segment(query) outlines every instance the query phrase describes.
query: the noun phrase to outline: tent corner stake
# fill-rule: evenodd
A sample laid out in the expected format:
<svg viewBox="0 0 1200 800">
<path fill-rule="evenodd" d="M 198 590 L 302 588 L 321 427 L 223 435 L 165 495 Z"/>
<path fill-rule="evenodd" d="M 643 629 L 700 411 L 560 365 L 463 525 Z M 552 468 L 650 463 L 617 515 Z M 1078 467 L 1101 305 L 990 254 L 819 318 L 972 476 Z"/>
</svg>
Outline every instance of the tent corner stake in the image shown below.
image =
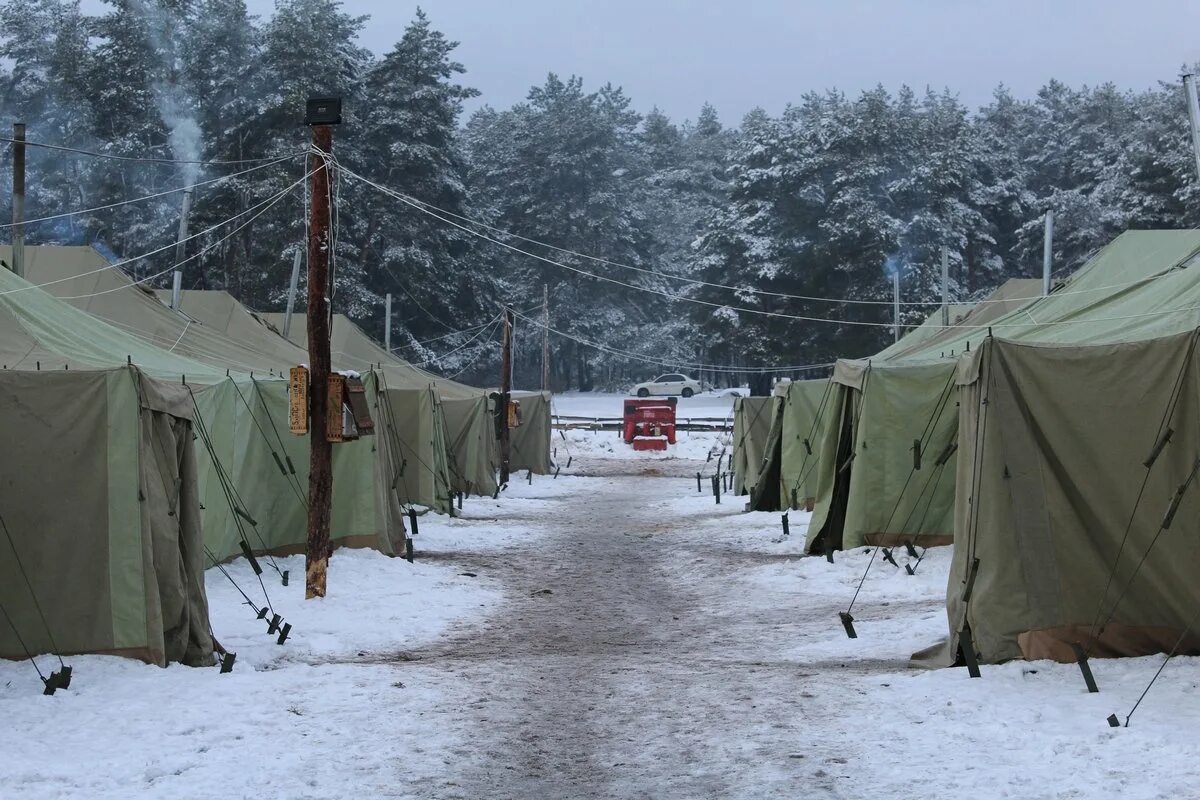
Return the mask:
<svg viewBox="0 0 1200 800">
<path fill-rule="evenodd" d="M 963 626 L 959 633 L 959 645 L 962 656 L 968 670 L 968 673 L 971 678 L 980 678 L 981 676 L 977 655 L 974 649 L 969 626 L 964 620 Z"/>
<path fill-rule="evenodd" d="M 842 611 L 838 614 L 848 638 L 853 639 L 858 638 L 853 624 L 854 619 L 849 612 Z"/>
<path fill-rule="evenodd" d="M 1098 693 L 1099 689 L 1092 673 L 1088 659 L 1088 654 L 1078 642 L 1071 642 L 1070 645 L 1075 654 L 1076 661 L 1089 693 Z"/>
</svg>

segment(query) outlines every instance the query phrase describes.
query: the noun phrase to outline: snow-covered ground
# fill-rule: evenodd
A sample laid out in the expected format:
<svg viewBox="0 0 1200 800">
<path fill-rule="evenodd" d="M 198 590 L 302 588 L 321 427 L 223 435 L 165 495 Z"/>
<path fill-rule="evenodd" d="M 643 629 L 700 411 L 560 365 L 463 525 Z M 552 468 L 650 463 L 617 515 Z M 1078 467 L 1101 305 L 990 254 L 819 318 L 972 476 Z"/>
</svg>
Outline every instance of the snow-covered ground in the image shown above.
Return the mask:
<svg viewBox="0 0 1200 800">
<path fill-rule="evenodd" d="M 867 550 L 838 554 L 834 564 L 800 554 L 808 515 L 792 512 L 786 538 L 778 514 L 744 513 L 742 499 L 726 496 L 719 506 L 690 479 L 661 477 L 663 467 L 606 447 L 609 435 L 574 431 L 567 443 L 593 462 L 609 461 L 611 474 L 515 480 L 499 499 L 468 500 L 461 518 L 421 517 L 415 565 L 363 551 L 337 551 L 331 565 L 329 598 L 304 602 L 299 580 L 283 588 L 268 563 L 263 577 L 275 608 L 294 626 L 289 642 L 276 646 L 219 571 L 207 575 L 215 632 L 239 657 L 233 674 L 175 666 L 164 670 L 113 657 L 73 657 L 73 687 L 44 698 L 28 663 L 0 663 L 0 798 L 562 798 L 693 797 L 984 798 L 1194 797 L 1200 778 L 1200 659 L 1173 660 L 1126 728 L 1108 728 L 1107 714 L 1125 715 L 1162 661 L 1158 658 L 1093 661 L 1102 693 L 1088 695 L 1076 667 L 1043 662 L 985 666 L 978 681 L 959 669 L 914 668 L 907 656 L 943 637 L 949 549 L 931 550 L 914 577 L 876 559 L 853 609 L 859 638 L 848 640 L 839 622 L 871 558 Z M 719 444 L 719 436 L 698 434 L 687 457 L 711 471 L 701 451 Z M 230 572 L 253 597 L 258 586 L 247 565 L 235 560 Z M 299 577 L 301 558 L 277 561 Z"/>
</svg>

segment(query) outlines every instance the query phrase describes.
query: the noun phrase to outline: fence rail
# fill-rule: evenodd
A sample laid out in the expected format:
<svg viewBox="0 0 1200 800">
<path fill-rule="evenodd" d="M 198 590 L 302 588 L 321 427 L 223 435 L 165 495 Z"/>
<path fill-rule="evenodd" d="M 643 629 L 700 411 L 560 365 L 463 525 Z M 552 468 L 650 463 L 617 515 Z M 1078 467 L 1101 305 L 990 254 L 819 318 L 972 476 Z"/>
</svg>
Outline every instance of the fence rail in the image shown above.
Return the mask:
<svg viewBox="0 0 1200 800">
<path fill-rule="evenodd" d="M 553 429 L 568 430 L 576 429 L 585 430 L 621 430 L 623 426 L 623 417 L 604 417 L 565 415 L 554 414 L 552 420 Z M 703 431 L 726 432 L 732 430 L 732 416 L 728 417 L 676 417 L 676 429 L 684 431 Z"/>
</svg>

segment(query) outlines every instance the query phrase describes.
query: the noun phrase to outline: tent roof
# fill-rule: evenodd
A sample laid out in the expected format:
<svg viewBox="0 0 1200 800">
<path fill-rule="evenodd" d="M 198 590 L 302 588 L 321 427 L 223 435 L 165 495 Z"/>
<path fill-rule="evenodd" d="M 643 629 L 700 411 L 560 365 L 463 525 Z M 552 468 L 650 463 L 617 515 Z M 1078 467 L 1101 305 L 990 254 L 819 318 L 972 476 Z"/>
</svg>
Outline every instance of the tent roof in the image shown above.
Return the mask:
<svg viewBox="0 0 1200 800">
<path fill-rule="evenodd" d="M 32 246 L 25 249 L 25 274 L 27 279 L 72 306 L 135 337 L 176 355 L 188 357 L 224 371 L 228 368 L 248 372 L 285 374 L 286 368 L 297 362 L 272 351 L 254 347 L 254 343 L 244 337 L 237 339 L 172 309 L 159 300 L 154 291 L 137 284 L 120 267 L 113 267 L 105 257 L 91 247 Z M 12 248 L 0 248 L 0 259 L 8 259 Z"/>
<path fill-rule="evenodd" d="M 1060 283 L 1050 295 L 1026 299 L 1029 283 L 1009 281 L 993 296 L 1005 302 L 981 304 L 955 326 L 918 342 L 918 346 L 871 362 L 874 367 L 902 366 L 910 363 L 934 361 L 977 348 L 990 331 L 997 337 L 1027 343 L 1070 344 L 1106 344 L 1137 341 L 1174 334 L 1200 327 L 1200 230 L 1157 230 L 1125 232 L 1096 253 L 1084 266 Z M 866 366 L 867 359 L 839 360 L 842 369 L 837 382 L 853 381 L 852 374 Z"/>
<path fill-rule="evenodd" d="M 345 315 L 335 314 L 333 320 L 331 347 L 334 362 L 356 370 L 368 370 L 374 365 L 382 365 L 389 383 L 394 388 L 435 385 L 443 399 L 455 399 L 478 396 L 483 390 L 429 373 L 395 356 L 374 340 Z M 306 319 L 302 313 L 293 315 L 289 333 L 292 341 L 298 343 L 307 341 Z M 266 313 L 259 315 L 277 327 L 282 328 L 284 313 Z"/>
<path fill-rule="evenodd" d="M 226 378 L 225 370 L 158 346 L 144 338 L 111 325 L 55 297 L 6 269 L 0 269 L 0 365 L 8 369 L 105 369 L 132 363 L 153 377 L 176 381 L 185 375 L 190 382 L 203 384 L 214 383 Z M 245 377 L 240 371 L 231 375 L 239 379 Z"/>
<path fill-rule="evenodd" d="M 294 366 L 308 362 L 307 349 L 285 339 L 276 327 L 266 322 L 261 315 L 252 312 L 225 290 L 183 290 L 181 294 L 179 312 L 185 316 L 210 329 L 259 353 L 264 354 L 288 367 Z M 169 303 L 171 290 L 157 290 L 159 299 Z"/>
<path fill-rule="evenodd" d="M 1027 305 L 1041 294 L 1041 281 L 1036 279 L 1010 279 L 977 303 L 970 305 L 951 306 L 951 326 L 985 326 Z M 951 341 L 960 333 L 955 327 L 943 328 L 941 322 L 941 309 L 931 314 L 927 320 L 896 343 L 878 354 L 873 358 L 888 361 L 908 358 L 938 356 L 947 351 L 946 343 Z"/>
</svg>

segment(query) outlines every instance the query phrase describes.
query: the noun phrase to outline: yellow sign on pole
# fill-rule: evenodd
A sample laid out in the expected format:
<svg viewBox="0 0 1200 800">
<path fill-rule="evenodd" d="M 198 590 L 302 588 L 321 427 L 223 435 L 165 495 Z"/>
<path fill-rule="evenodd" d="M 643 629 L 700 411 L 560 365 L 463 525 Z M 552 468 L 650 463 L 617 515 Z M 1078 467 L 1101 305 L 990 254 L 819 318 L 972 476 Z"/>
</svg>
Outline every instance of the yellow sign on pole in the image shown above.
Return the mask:
<svg viewBox="0 0 1200 800">
<path fill-rule="evenodd" d="M 327 397 L 328 401 L 327 408 L 327 414 L 326 437 L 328 442 L 339 443 L 344 441 L 344 419 L 343 406 L 345 390 L 345 377 L 334 372 L 329 378 Z"/>
<path fill-rule="evenodd" d="M 308 370 L 304 367 L 299 366 L 290 368 L 289 375 L 289 419 L 290 433 L 298 435 L 307 435 L 309 428 L 308 390 Z"/>
</svg>

